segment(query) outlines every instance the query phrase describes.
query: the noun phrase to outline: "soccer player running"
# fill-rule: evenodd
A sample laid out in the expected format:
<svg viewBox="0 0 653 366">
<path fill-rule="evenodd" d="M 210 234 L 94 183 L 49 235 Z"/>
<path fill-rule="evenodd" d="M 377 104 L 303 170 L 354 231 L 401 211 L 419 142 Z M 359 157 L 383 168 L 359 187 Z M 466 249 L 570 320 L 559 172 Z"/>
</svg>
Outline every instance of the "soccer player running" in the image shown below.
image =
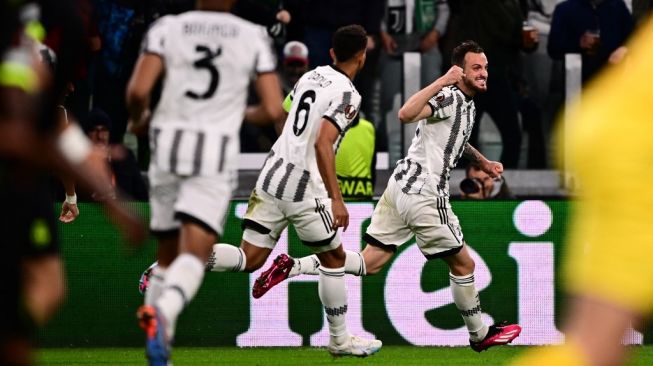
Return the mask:
<svg viewBox="0 0 653 366">
<path fill-rule="evenodd" d="M 394 254 L 398 246 L 415 236 L 418 246 L 428 260 L 442 258 L 450 268 L 450 283 L 454 300 L 469 331 L 471 348 L 479 352 L 493 346 L 509 343 L 521 333 L 521 326 L 504 324 L 488 326 L 482 322 L 480 302 L 474 283 L 474 263 L 466 247 L 458 220 L 449 203 L 449 177 L 459 158 L 464 156 L 494 178 L 504 171 L 501 163 L 488 160 L 467 142 L 474 124 L 475 110 L 473 95 L 487 90 L 488 61 L 481 47 L 473 41 L 466 41 L 454 49 L 451 69 L 443 76 L 409 98 L 399 111 L 401 123 L 419 122 L 407 156 L 399 161 L 375 210 L 364 238 L 368 244 L 361 253 L 346 251 L 345 272 L 356 276 L 376 274 Z M 255 281 L 253 292 L 255 298 L 260 297 L 275 285 L 289 277 L 301 274 L 315 274 L 325 264 L 313 256 L 294 259 L 282 253 L 275 260 L 272 266 Z"/>
<path fill-rule="evenodd" d="M 196 294 L 203 278 L 205 265 L 212 247 L 223 230 L 223 225 L 236 179 L 239 127 L 244 117 L 266 116 L 275 120 L 282 112 L 280 86 L 275 71 L 276 61 L 265 29 L 228 13 L 235 0 L 198 0 L 196 11 L 161 18 L 151 27 L 144 39 L 142 52 L 128 86 L 127 99 L 131 130 L 141 132 L 149 123 L 149 97 L 157 80 L 165 75 L 161 98 L 152 118 L 150 131 L 152 155 L 149 171 L 151 190 L 151 229 L 158 241 L 158 257 L 157 284 L 152 286 L 137 313 L 139 324 L 146 333 L 146 352 L 150 365 L 166 365 L 170 357 L 170 349 L 178 316 Z M 248 85 L 252 74 L 257 74 L 256 88 L 262 104 L 246 109 Z"/>
</svg>

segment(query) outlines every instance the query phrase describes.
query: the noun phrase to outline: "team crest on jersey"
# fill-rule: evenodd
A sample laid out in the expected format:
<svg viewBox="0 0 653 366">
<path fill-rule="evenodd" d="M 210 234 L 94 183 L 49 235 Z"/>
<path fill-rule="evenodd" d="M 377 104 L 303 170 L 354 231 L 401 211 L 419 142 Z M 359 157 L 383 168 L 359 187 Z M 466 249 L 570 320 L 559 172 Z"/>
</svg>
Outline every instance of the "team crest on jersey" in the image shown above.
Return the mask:
<svg viewBox="0 0 653 366">
<path fill-rule="evenodd" d="M 350 120 L 354 118 L 357 112 L 356 108 L 353 105 L 349 104 L 351 105 L 347 105 L 344 110 L 345 114 L 345 117 Z"/>
</svg>

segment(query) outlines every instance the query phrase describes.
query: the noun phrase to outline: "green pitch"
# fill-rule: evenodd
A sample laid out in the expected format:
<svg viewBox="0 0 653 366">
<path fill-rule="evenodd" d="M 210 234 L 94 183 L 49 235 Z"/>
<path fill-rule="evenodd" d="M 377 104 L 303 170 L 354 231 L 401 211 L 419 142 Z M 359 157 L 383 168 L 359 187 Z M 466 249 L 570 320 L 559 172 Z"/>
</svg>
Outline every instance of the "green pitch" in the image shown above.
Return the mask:
<svg viewBox="0 0 653 366">
<path fill-rule="evenodd" d="M 232 365 L 327 365 L 331 366 L 352 365 L 388 365 L 392 366 L 405 365 L 481 365 L 485 366 L 504 365 L 528 347 L 498 347 L 478 354 L 466 348 L 423 347 L 401 346 L 386 346 L 378 353 L 367 358 L 333 358 L 322 348 L 241 348 L 231 347 L 209 348 L 174 348 L 174 366 Z M 143 349 L 125 348 L 104 348 L 98 349 L 77 348 L 73 349 L 43 349 L 38 352 L 38 364 L 45 366 L 63 365 L 70 366 L 102 365 L 141 366 L 146 364 Z M 633 359 L 631 365 L 653 365 L 653 346 L 642 347 L 633 347 Z"/>
</svg>

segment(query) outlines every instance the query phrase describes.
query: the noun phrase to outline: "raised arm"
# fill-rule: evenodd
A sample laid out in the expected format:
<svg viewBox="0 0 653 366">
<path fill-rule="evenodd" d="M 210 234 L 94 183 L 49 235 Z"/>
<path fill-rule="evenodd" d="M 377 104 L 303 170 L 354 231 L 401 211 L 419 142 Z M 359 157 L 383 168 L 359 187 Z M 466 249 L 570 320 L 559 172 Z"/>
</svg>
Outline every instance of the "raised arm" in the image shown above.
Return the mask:
<svg viewBox="0 0 653 366">
<path fill-rule="evenodd" d="M 413 95 L 407 100 L 401 108 L 398 115 L 399 119 L 402 123 L 411 123 L 432 116 L 433 110 L 428 103 L 429 99 L 436 95 L 440 90 L 446 86 L 455 84 L 462 79 L 463 72 L 461 67 L 453 65 L 447 73 Z"/>
</svg>

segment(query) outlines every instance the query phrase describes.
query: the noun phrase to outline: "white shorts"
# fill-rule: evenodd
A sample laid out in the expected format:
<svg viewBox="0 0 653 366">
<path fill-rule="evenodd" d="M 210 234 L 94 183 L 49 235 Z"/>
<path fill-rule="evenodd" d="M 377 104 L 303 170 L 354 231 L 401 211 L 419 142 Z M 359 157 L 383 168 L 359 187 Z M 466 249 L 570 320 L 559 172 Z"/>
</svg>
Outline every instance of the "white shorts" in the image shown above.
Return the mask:
<svg viewBox="0 0 653 366">
<path fill-rule="evenodd" d="M 458 253 L 463 247 L 463 236 L 458 219 L 452 210 L 447 197 L 426 196 L 419 194 L 404 194 L 391 176 L 387 187 L 375 208 L 371 221 L 364 238 L 368 244 L 394 250 L 415 236 L 417 244 L 421 251 L 428 259 L 439 258 Z"/>
<path fill-rule="evenodd" d="M 163 171 L 152 165 L 148 173 L 150 184 L 150 196 L 151 218 L 150 229 L 154 235 L 178 230 L 181 224 L 181 220 L 194 222 L 216 233 L 219 237 L 223 232 L 223 228 L 230 202 L 234 185 L 233 174 L 227 174 L 216 176 L 181 176 Z"/>
<path fill-rule="evenodd" d="M 282 232 L 289 224 L 293 225 L 302 243 L 310 248 L 316 253 L 328 251 L 336 248 L 341 244 L 339 231 L 331 229 L 332 221 L 331 200 L 327 198 L 308 200 L 297 202 L 282 201 L 262 191 L 254 189 L 250 197 L 247 210 L 244 216 L 242 225 L 244 230 L 243 239 L 256 246 L 270 249 L 274 248 Z"/>
</svg>

